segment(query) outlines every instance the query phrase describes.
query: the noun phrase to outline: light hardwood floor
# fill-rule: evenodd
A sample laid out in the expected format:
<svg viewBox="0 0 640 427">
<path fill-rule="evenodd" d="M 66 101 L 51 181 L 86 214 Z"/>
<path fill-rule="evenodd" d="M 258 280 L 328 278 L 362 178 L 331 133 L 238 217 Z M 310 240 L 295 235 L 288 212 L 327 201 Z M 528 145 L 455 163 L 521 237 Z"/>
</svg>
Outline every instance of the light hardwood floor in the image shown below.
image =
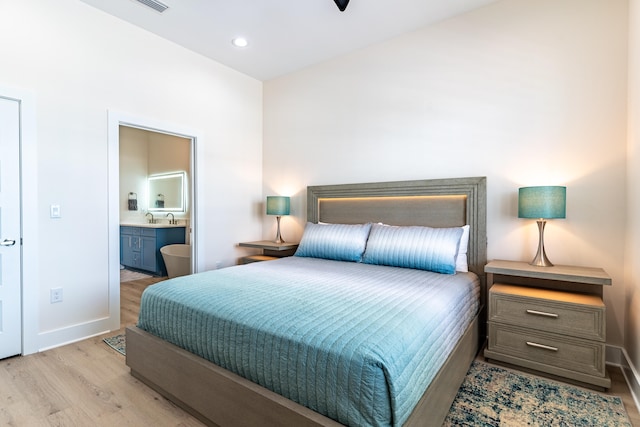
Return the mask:
<svg viewBox="0 0 640 427">
<path fill-rule="evenodd" d="M 121 330 L 28 356 L 11 358 L 0 361 L 0 426 L 30 427 L 35 426 L 171 426 L 198 427 L 204 425 L 131 376 L 124 357 L 107 346 L 101 339 L 124 332 L 124 326 L 136 324 L 141 291 L 159 279 L 151 278 L 121 284 Z"/>
<path fill-rule="evenodd" d="M 125 326 L 136 324 L 141 293 L 145 288 L 160 279 L 150 278 L 121 284 L 121 329 L 107 334 L 32 355 L 0 360 L 0 426 L 33 427 L 66 426 L 203 426 L 201 423 L 132 377 L 124 362 L 124 357 L 103 343 L 102 338 L 124 332 Z M 608 393 L 622 397 L 634 427 L 640 427 L 640 417 L 619 369 L 609 368 L 613 386 Z"/>
</svg>

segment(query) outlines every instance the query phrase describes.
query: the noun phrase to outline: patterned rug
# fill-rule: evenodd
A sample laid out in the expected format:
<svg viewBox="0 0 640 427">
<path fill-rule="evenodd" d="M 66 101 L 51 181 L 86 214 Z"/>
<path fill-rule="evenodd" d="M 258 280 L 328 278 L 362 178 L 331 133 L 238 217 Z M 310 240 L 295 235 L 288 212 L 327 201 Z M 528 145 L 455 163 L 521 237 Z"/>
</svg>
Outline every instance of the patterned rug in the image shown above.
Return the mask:
<svg viewBox="0 0 640 427">
<path fill-rule="evenodd" d="M 620 398 L 599 393 L 479 362 L 474 361 L 459 391 L 443 426 L 563 426 L 571 427 L 578 426 L 617 426 L 632 427 Z"/>
<path fill-rule="evenodd" d="M 104 338 L 103 340 L 106 344 L 123 355 L 126 355 L 126 343 L 124 334 L 120 334 L 112 337 Z"/>
</svg>

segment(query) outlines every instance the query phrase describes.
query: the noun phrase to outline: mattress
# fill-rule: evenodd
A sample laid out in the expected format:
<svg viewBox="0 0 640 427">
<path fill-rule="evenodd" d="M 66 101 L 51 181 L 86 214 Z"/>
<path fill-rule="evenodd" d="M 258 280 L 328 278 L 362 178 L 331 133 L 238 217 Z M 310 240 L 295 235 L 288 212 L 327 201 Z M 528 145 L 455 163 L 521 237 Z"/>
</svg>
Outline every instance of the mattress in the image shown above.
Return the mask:
<svg viewBox="0 0 640 427">
<path fill-rule="evenodd" d="M 146 289 L 142 297 L 138 327 L 343 424 L 353 426 L 401 426 L 476 314 L 479 306 L 479 279 L 472 273 L 441 274 L 418 270 L 312 258 L 288 257 L 279 260 L 232 267 L 173 279 L 158 283 Z"/>
</svg>

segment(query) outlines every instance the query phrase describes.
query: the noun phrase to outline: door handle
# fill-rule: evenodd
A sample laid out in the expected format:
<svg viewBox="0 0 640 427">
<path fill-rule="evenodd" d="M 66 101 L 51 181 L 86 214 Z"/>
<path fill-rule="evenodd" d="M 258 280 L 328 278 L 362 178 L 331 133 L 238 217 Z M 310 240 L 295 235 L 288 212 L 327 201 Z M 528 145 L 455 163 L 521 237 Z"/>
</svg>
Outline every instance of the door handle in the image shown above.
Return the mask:
<svg viewBox="0 0 640 427">
<path fill-rule="evenodd" d="M 5 239 L 4 240 L 0 242 L 0 246 L 11 246 L 15 245 L 16 241 L 17 240 Z"/>
</svg>

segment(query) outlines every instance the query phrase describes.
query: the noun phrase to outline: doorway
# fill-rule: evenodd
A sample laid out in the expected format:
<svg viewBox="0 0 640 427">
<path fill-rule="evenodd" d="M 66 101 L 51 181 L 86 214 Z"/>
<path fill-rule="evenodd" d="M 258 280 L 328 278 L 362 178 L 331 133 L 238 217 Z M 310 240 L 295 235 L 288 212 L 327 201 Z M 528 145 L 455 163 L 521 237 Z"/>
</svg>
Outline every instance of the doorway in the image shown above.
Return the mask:
<svg viewBox="0 0 640 427">
<path fill-rule="evenodd" d="M 146 190 L 137 191 L 127 183 L 127 189 L 123 190 L 120 184 L 122 166 L 120 160 L 121 138 L 123 134 L 137 134 L 145 138 L 156 138 L 168 140 L 175 138 L 187 142 L 189 149 L 188 157 L 189 169 L 185 197 L 188 201 L 189 213 L 183 213 L 183 218 L 188 224 L 187 231 L 188 241 L 191 245 L 191 273 L 201 272 L 202 252 L 200 234 L 201 223 L 200 204 L 198 203 L 201 184 L 198 178 L 200 169 L 199 163 L 202 140 L 200 132 L 173 124 L 151 120 L 109 110 L 109 130 L 108 134 L 109 158 L 109 289 L 110 306 L 115 309 L 110 311 L 110 329 L 114 330 L 119 328 L 120 282 L 120 225 L 124 216 L 128 216 L 129 222 L 133 217 L 142 222 L 160 215 L 154 210 L 149 211 L 149 204 Z M 129 211 L 129 197 L 135 198 L 137 202 L 131 204 L 132 208 L 137 205 L 138 209 Z M 150 176 L 148 167 L 144 174 L 137 172 L 132 175 L 138 175 L 138 181 L 142 175 Z M 159 145 L 151 149 L 159 149 Z M 174 213 L 176 219 L 180 218 Z M 131 179 L 131 175 L 125 179 Z"/>
</svg>

